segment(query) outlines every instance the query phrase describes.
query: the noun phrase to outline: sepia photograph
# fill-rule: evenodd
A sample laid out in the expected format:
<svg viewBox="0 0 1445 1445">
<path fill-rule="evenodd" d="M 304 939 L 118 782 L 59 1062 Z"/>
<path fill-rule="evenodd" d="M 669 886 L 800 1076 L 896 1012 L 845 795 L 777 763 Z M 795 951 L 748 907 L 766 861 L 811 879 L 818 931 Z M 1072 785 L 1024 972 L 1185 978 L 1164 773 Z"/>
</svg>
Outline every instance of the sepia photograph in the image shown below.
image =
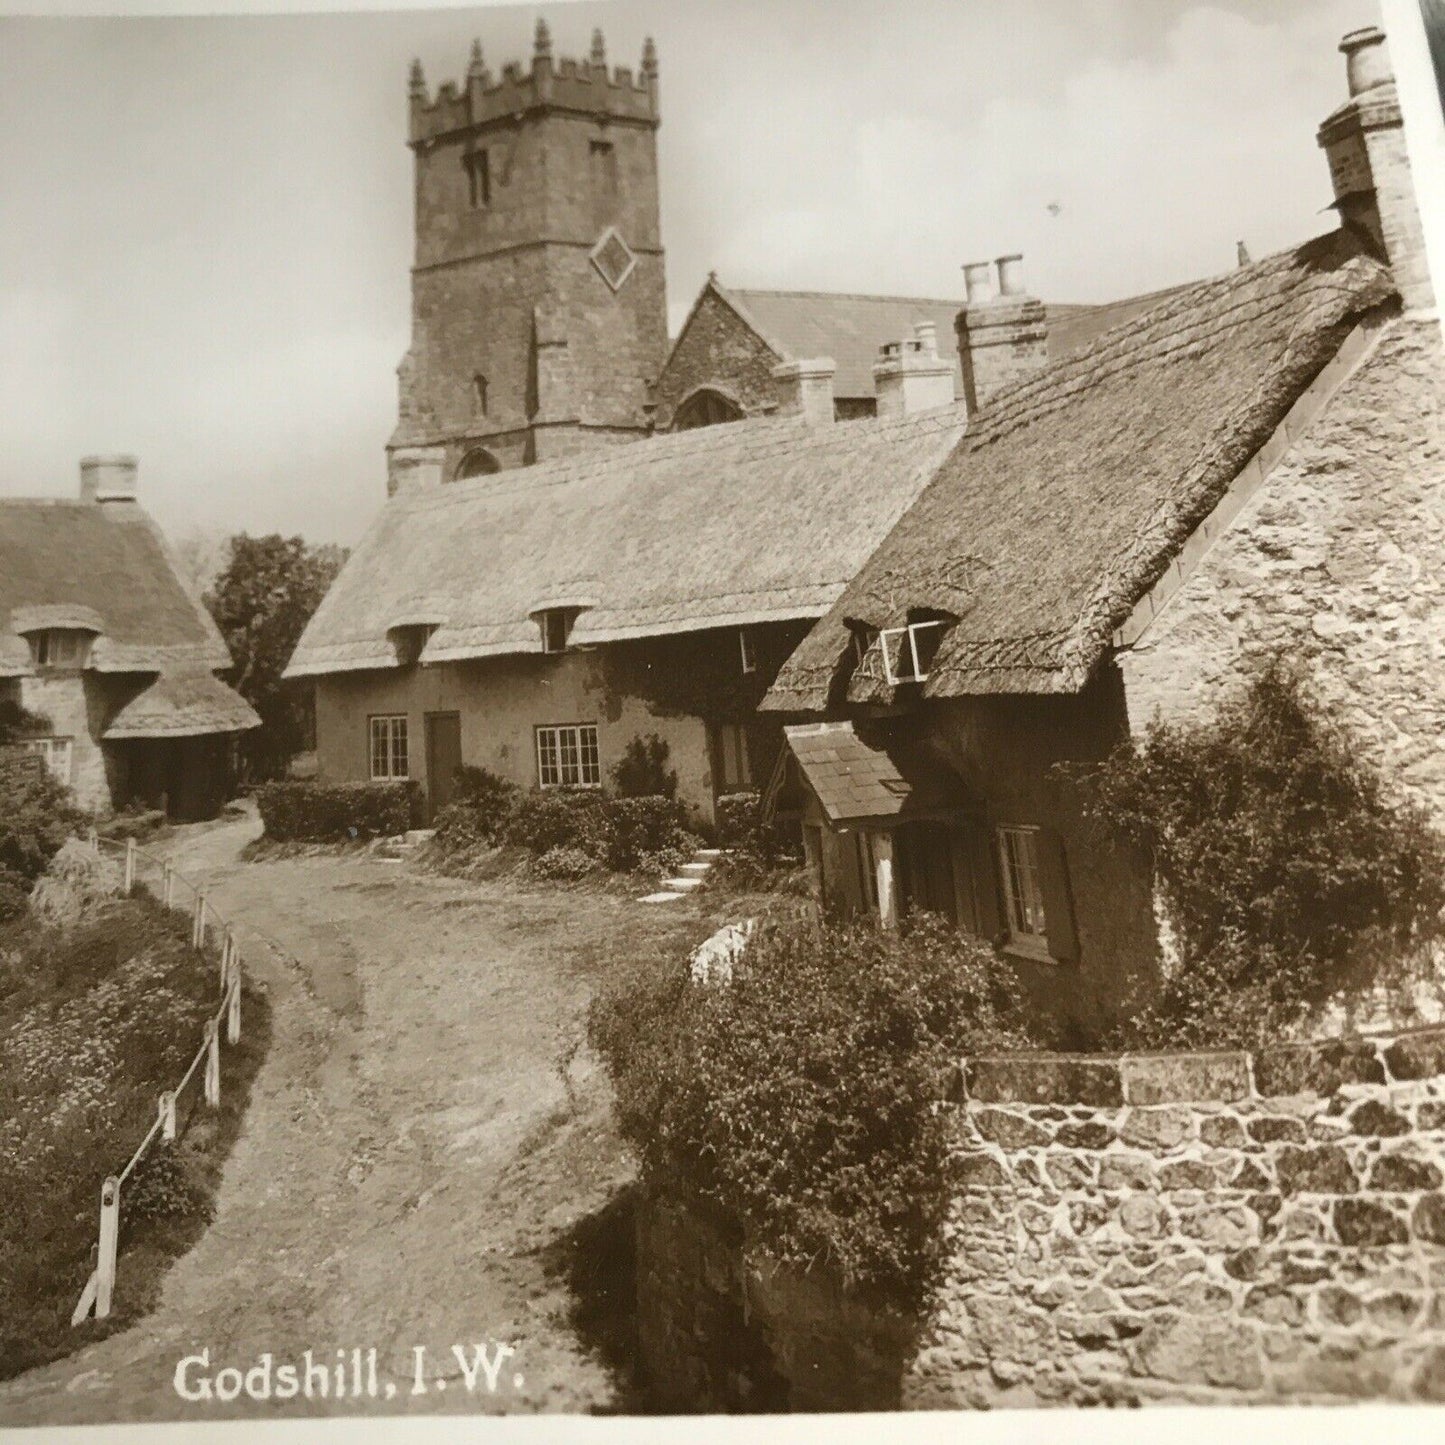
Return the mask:
<svg viewBox="0 0 1445 1445">
<path fill-rule="evenodd" d="M 1231 1407 L 1285 1406 L 1300 1433 L 1341 1405 L 1403 1405 L 1397 1429 L 1438 1427 L 1445 1398 L 1445 406 L 1445 0 L 572 0 L 568 3 L 233 13 L 0 13 L 0 1432 L 166 1424 L 279 1444 L 282 1430 L 507 1432 L 541 1414 L 556 1436 L 718 1426 L 699 1417 L 865 1416 L 858 1437 L 962 1438 L 983 1412 L 1080 1440 L 1115 1408 L 1233 1428 Z"/>
</svg>

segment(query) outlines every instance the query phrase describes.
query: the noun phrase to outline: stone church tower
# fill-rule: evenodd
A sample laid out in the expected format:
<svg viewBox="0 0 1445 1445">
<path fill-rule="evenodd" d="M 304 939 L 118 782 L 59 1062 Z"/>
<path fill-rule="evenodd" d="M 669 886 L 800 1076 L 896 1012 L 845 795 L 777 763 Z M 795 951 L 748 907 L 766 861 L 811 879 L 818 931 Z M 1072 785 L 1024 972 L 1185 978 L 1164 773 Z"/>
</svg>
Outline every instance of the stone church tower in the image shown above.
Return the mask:
<svg viewBox="0 0 1445 1445">
<path fill-rule="evenodd" d="M 587 61 L 554 60 L 548 27 L 539 20 L 530 72 L 510 63 L 495 80 L 475 43 L 464 87 L 445 83 L 431 100 L 419 62 L 412 65 L 409 145 L 415 156 L 415 248 L 411 347 L 399 368 L 400 420 L 388 446 L 388 489 L 446 482 L 645 435 L 648 385 L 658 374 L 667 351 L 666 310 L 657 177 L 658 64 L 649 39 L 637 79 L 628 68 L 608 69 L 602 34 L 595 32 Z"/>
</svg>

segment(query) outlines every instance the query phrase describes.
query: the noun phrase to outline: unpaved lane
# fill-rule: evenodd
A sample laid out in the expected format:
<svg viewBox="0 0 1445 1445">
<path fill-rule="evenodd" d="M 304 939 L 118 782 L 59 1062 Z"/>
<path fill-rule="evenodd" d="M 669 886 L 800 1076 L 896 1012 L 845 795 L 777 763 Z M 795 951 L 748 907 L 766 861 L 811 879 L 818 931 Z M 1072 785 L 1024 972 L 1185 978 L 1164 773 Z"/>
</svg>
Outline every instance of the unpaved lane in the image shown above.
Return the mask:
<svg viewBox="0 0 1445 1445">
<path fill-rule="evenodd" d="M 545 1276 L 535 1248 L 604 1201 L 625 1174 L 596 1074 L 558 1065 L 568 1042 L 580 1035 L 589 986 L 568 948 L 576 897 L 424 877 L 383 859 L 324 857 L 242 865 L 234 857 L 256 827 L 249 819 L 198 832 L 175 848 L 178 867 L 206 879 L 217 910 L 238 927 L 248 968 L 271 992 L 274 1042 L 255 1084 L 246 1127 L 226 1168 L 214 1225 L 167 1277 L 159 1308 L 133 1328 L 0 1387 L 0 1425 L 334 1412 L 334 1402 L 201 1407 L 178 1399 L 171 1382 L 178 1359 L 205 1346 L 214 1364 L 247 1367 L 261 1354 L 334 1360 L 338 1349 L 378 1349 L 381 1377 L 399 1384 L 389 1410 L 589 1410 L 613 1403 L 613 1381 L 569 1331 L 561 1285 Z M 503 1340 L 515 1346 L 496 1395 L 467 1396 L 450 1346 Z M 411 1395 L 415 1346 L 427 1349 L 429 1393 Z M 588 897 L 587 908 L 636 910 L 629 900 Z"/>
</svg>

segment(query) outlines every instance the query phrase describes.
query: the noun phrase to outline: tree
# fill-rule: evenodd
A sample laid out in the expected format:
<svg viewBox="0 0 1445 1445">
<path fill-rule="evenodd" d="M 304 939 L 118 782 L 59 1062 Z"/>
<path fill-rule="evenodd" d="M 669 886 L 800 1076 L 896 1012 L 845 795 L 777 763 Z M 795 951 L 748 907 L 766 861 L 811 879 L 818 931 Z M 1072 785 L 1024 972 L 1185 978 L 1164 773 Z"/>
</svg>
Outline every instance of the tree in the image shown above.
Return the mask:
<svg viewBox="0 0 1445 1445">
<path fill-rule="evenodd" d="M 312 700 L 309 690 L 282 681 L 282 673 L 304 628 L 345 561 L 347 550 L 333 545 L 309 546 L 301 536 L 284 538 L 277 533 L 256 538 L 243 533 L 230 538 L 227 559 L 205 601 L 230 649 L 234 664 L 233 684 L 261 716 L 263 726 L 241 736 L 242 768 L 248 778 L 259 779 L 283 775 L 290 758 L 310 745 L 312 734 Z"/>
</svg>

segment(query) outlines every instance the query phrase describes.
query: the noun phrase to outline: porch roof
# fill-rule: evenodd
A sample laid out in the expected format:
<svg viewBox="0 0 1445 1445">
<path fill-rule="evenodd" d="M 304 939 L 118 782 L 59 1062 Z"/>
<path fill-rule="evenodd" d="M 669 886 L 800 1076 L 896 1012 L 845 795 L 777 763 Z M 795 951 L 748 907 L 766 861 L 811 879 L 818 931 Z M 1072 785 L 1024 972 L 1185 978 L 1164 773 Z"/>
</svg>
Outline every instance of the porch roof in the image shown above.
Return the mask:
<svg viewBox="0 0 1445 1445">
<path fill-rule="evenodd" d="M 104 740 L 200 736 L 243 731 L 260 725 L 260 717 L 241 696 L 207 670 L 162 673 L 118 712 L 102 735 Z"/>
<path fill-rule="evenodd" d="M 895 822 L 966 808 L 974 800 L 958 774 L 924 741 L 861 723 L 833 722 L 786 727 L 787 742 L 805 779 L 817 797 L 830 823 Z"/>
</svg>

